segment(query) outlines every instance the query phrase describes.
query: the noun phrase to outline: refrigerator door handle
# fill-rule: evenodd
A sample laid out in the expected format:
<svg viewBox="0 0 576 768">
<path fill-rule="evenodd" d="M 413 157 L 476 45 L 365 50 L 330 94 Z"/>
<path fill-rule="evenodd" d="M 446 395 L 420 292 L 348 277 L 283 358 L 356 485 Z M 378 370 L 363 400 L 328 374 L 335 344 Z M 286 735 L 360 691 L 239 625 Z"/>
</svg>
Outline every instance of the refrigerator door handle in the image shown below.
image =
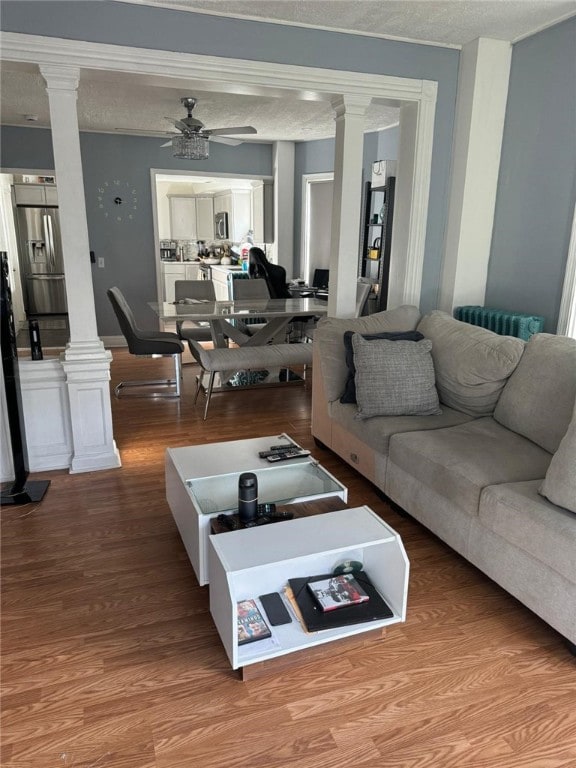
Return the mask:
<svg viewBox="0 0 576 768">
<path fill-rule="evenodd" d="M 55 257 L 54 242 L 53 229 L 51 217 L 48 213 L 43 216 L 44 227 L 46 240 L 49 259 L 52 270 L 55 268 Z"/>
</svg>

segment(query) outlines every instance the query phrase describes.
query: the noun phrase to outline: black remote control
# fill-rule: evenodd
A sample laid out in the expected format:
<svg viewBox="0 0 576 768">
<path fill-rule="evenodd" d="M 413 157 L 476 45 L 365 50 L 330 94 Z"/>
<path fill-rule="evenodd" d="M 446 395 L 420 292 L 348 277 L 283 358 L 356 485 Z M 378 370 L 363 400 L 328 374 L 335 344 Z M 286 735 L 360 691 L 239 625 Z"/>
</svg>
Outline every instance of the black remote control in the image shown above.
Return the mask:
<svg viewBox="0 0 576 768">
<path fill-rule="evenodd" d="M 276 452 L 272 455 L 267 457 L 267 461 L 271 463 L 292 459 L 309 456 L 311 451 L 297 449 L 293 450 L 284 452 Z"/>
</svg>

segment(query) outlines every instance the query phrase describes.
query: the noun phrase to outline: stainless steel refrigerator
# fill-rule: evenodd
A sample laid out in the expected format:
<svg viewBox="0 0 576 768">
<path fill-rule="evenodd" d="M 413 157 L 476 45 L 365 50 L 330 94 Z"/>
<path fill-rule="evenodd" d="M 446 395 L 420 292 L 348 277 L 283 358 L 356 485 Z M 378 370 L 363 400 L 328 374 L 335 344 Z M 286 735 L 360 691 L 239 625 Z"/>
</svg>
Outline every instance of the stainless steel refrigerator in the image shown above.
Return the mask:
<svg viewBox="0 0 576 768">
<path fill-rule="evenodd" d="M 58 207 L 36 207 L 28 205 L 17 205 L 16 213 L 19 242 L 19 252 L 20 266 L 23 283 L 25 308 L 28 315 L 45 314 L 67 314 L 64 268 L 61 243 Z"/>
</svg>

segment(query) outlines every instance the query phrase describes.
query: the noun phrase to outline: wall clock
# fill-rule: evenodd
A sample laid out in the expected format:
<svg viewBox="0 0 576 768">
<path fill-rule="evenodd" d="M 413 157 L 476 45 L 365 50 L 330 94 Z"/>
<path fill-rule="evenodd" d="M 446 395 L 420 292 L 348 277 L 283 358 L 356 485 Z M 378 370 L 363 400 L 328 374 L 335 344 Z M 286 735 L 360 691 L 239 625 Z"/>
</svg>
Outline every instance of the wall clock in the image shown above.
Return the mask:
<svg viewBox="0 0 576 768">
<path fill-rule="evenodd" d="M 117 179 L 109 181 L 104 181 L 97 189 L 97 205 L 98 209 L 103 215 L 106 220 L 119 222 L 134 219 L 138 206 L 138 196 L 136 188 L 129 182 L 124 182 Z"/>
</svg>

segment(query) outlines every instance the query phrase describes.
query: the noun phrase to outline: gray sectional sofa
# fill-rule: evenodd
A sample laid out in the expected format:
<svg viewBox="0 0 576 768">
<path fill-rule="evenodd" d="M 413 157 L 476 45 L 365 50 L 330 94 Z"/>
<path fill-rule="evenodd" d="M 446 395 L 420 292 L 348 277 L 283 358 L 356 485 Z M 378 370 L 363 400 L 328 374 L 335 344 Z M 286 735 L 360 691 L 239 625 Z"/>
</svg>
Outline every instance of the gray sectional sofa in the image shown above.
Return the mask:
<svg viewBox="0 0 576 768">
<path fill-rule="evenodd" d="M 572 644 L 576 643 L 576 340 L 549 334 L 538 334 L 526 342 L 457 321 L 439 310 L 422 317 L 417 307 L 404 307 L 356 319 L 323 318 L 315 331 L 312 406 L 312 433 L 317 440 L 340 455 L 391 499 L 562 634 Z M 345 355 L 343 332 L 351 330 L 360 335 L 417 330 L 432 343 L 430 352 L 439 408 L 427 415 L 415 414 L 412 400 L 406 407 L 411 416 L 387 404 L 387 393 L 395 390 L 387 354 L 404 366 L 404 348 L 415 367 L 405 375 L 400 391 L 427 374 L 418 361 L 411 360 L 410 351 L 418 341 L 365 340 L 353 335 L 354 359 L 363 361 L 354 378 L 359 387 L 357 404 L 339 402 L 350 374 Z M 361 416 L 381 411 L 387 415 Z"/>
</svg>

